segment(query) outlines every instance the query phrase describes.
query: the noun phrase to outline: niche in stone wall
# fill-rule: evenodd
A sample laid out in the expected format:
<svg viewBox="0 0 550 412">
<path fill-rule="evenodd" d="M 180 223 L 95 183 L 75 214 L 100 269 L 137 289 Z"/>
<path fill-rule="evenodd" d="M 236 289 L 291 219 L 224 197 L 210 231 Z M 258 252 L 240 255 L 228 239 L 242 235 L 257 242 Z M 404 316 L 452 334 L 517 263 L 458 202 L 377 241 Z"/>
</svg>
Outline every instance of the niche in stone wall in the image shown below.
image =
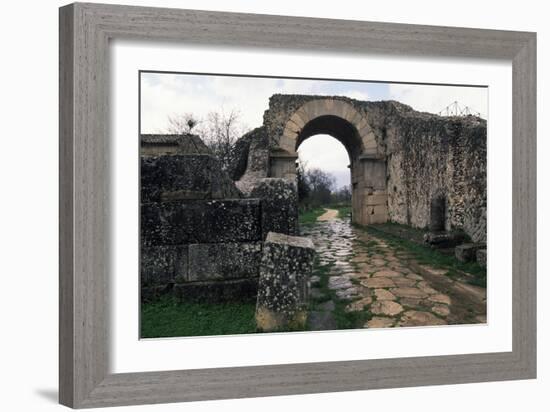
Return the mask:
<svg viewBox="0 0 550 412">
<path fill-rule="evenodd" d="M 446 227 L 447 213 L 447 205 L 446 196 L 442 193 L 438 193 L 431 199 L 430 206 L 430 223 L 429 228 L 431 232 L 438 232 L 445 231 Z"/>
</svg>

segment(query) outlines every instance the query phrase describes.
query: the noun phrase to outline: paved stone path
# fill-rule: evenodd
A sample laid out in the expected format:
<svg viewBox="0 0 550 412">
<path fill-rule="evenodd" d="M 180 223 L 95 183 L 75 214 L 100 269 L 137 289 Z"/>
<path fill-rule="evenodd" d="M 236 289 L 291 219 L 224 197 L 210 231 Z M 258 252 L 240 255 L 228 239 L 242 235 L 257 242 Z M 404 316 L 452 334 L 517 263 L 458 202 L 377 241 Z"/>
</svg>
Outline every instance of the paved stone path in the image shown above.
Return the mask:
<svg viewBox="0 0 550 412">
<path fill-rule="evenodd" d="M 366 321 L 354 327 L 375 328 L 443 325 L 447 324 L 486 323 L 486 290 L 446 276 L 447 269 L 417 263 L 407 251 L 393 247 L 385 240 L 363 229 L 354 228 L 348 218 L 340 219 L 336 210 L 327 209 L 326 213 L 319 217 L 317 223 L 302 228 L 302 235 L 312 237 L 318 256 L 318 263 L 311 279 L 311 295 L 314 302 L 310 317 L 310 328 L 316 330 L 335 329 L 336 323 L 333 314 L 336 305 L 344 305 L 345 312 L 356 312 L 365 315 L 356 317 Z"/>
<path fill-rule="evenodd" d="M 317 221 L 328 221 L 337 218 L 338 214 L 338 211 L 334 209 L 325 209 L 325 213 L 317 218 Z"/>
</svg>

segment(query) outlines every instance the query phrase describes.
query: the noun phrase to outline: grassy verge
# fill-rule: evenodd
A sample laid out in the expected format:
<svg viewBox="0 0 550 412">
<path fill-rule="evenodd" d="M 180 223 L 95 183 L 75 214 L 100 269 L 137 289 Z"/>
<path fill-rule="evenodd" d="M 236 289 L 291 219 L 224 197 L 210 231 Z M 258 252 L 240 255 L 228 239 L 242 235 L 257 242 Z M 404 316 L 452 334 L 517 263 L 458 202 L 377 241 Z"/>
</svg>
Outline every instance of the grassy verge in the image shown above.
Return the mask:
<svg viewBox="0 0 550 412">
<path fill-rule="evenodd" d="M 347 204 L 336 204 L 338 205 L 330 206 L 330 208 L 335 209 L 338 211 L 338 217 L 343 219 L 348 217 L 351 216 L 351 205 Z"/>
<path fill-rule="evenodd" d="M 352 302 L 348 300 L 342 300 L 337 297 L 335 291 L 328 288 L 328 282 L 332 268 L 334 267 L 334 262 L 330 262 L 324 265 L 320 264 L 317 257 L 314 266 L 313 274 L 319 276 L 320 280 L 317 286 L 321 292 L 321 297 L 311 300 L 311 310 L 315 310 L 326 301 L 331 300 L 335 303 L 333 314 L 337 325 L 337 329 L 352 329 L 361 328 L 366 322 L 372 318 L 372 314 L 367 310 L 350 312 L 346 311 L 346 306 Z"/>
<path fill-rule="evenodd" d="M 469 283 L 479 286 L 486 287 L 486 269 L 481 266 L 476 262 L 470 262 L 466 263 L 458 261 L 454 256 L 445 255 L 438 251 L 429 247 L 399 236 L 392 235 L 383 229 L 383 224 L 379 230 L 376 225 L 372 225 L 367 228 L 360 227 L 360 229 L 375 235 L 386 240 L 392 246 L 399 250 L 408 252 L 421 264 L 427 264 L 444 268 L 449 270 L 449 277 L 460 277 L 460 272 L 465 272 L 473 276 Z M 394 226 L 397 224 L 393 223 L 390 225 Z M 407 230 L 405 225 L 403 230 Z"/>
<path fill-rule="evenodd" d="M 315 223 L 318 217 L 322 215 L 326 211 L 321 207 L 303 212 L 300 212 L 299 217 L 299 224 L 303 225 L 306 224 L 310 224 Z"/>
<path fill-rule="evenodd" d="M 167 297 L 155 302 L 143 304 L 141 310 L 141 338 L 148 338 L 192 336 L 239 334 L 256 333 L 255 319 L 255 303 L 201 304 L 195 303 L 177 303 L 175 299 Z"/>
</svg>

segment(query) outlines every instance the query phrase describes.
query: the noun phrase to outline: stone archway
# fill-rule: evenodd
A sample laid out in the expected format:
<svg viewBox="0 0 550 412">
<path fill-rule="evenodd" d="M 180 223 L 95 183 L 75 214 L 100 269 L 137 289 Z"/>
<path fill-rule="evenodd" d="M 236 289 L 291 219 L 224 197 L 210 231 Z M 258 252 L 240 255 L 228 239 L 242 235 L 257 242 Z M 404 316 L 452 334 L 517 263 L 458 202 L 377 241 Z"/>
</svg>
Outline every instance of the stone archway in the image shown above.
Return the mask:
<svg viewBox="0 0 550 412">
<path fill-rule="evenodd" d="M 368 122 L 364 111 L 358 110 L 346 100 L 331 97 L 323 98 L 317 97 L 304 103 L 296 109 L 289 111 L 282 122 L 281 133 L 274 138 L 278 146 L 270 151 L 270 177 L 294 178 L 296 174 L 295 163 L 297 156 L 297 149 L 304 140 L 319 134 L 327 134 L 339 140 L 345 147 L 349 154 L 352 192 L 352 210 L 353 222 L 361 224 L 383 223 L 388 220 L 386 179 L 386 160 L 374 132 Z"/>
</svg>

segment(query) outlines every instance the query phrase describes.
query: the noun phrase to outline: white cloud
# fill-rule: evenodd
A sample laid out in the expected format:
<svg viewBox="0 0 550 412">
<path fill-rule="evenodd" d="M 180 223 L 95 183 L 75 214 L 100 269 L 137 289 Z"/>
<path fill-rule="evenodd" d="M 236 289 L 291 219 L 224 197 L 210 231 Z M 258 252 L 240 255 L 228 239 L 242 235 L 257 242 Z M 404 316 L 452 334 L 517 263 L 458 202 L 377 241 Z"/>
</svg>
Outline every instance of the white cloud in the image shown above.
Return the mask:
<svg viewBox="0 0 550 412">
<path fill-rule="evenodd" d="M 264 111 L 268 108 L 269 98 L 274 94 L 316 94 L 343 95 L 360 100 L 368 100 L 368 94 L 363 91 L 349 89 L 357 84 L 310 80 L 258 78 L 227 76 L 213 76 L 157 73 L 143 73 L 142 77 L 141 94 L 141 129 L 143 133 L 155 133 L 166 129 L 168 116 L 180 113 L 191 113 L 200 118 L 206 117 L 209 112 L 223 109 L 227 111 L 236 110 L 240 112 L 243 123 L 250 128 L 258 127 L 262 124 Z"/>
</svg>

